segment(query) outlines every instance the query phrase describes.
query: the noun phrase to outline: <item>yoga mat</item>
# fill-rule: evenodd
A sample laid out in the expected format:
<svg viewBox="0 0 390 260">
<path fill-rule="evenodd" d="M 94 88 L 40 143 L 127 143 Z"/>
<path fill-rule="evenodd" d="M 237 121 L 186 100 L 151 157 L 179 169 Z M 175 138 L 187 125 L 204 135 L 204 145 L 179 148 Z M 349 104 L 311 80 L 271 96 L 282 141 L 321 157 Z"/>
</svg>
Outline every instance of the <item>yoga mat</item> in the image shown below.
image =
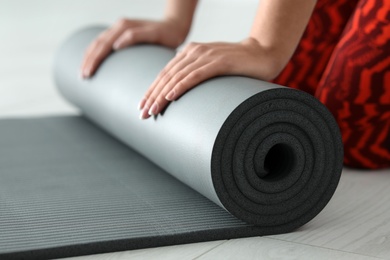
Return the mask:
<svg viewBox="0 0 390 260">
<path fill-rule="evenodd" d="M 325 207 L 335 191 L 342 169 L 342 143 L 338 127 L 330 112 L 312 96 L 300 91 L 249 78 L 234 76 L 215 78 L 202 83 L 168 106 L 163 114 L 147 120 L 140 120 L 137 104 L 158 73 L 175 54 L 174 50 L 152 45 L 139 45 L 112 53 L 102 64 L 93 78 L 86 80 L 79 79 L 79 68 L 86 47 L 105 27 L 95 27 L 82 30 L 71 36 L 58 51 L 54 65 L 55 82 L 63 96 L 80 109 L 84 116 L 60 117 L 18 120 L 1 120 L 0 125 L 0 142 L 4 156 L 1 164 L 0 211 L 0 244 L 0 257 L 61 257 L 184 243 L 290 232 L 311 220 Z"/>
</svg>

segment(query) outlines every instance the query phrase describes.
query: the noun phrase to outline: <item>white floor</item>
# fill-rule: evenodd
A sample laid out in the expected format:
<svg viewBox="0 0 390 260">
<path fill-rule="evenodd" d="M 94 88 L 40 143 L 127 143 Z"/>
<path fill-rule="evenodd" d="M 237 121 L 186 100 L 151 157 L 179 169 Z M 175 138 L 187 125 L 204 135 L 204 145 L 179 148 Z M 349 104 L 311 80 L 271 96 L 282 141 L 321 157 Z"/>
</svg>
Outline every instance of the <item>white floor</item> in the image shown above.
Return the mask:
<svg viewBox="0 0 390 260">
<path fill-rule="evenodd" d="M 390 170 L 374 171 L 360 171 L 349 169 L 344 169 L 339 187 L 330 203 L 316 218 L 295 232 L 281 235 L 209 242 L 88 256 L 77 258 L 81 260 L 94 259 L 250 259 L 390 259 Z M 107 0 L 93 1 L 59 0 L 55 1 L 45 0 L 0 0 L 0 118 L 9 117 L 26 117 L 59 114 L 75 114 L 79 112 L 63 100 L 56 91 L 51 78 L 51 64 L 55 50 L 67 35 L 81 27 L 92 24 L 111 23 L 121 17 L 156 18 L 161 17 L 165 0 L 121 0 L 111 1 Z M 257 3 L 253 0 L 210 0 L 200 2 L 193 29 L 189 37 L 189 41 L 238 41 L 245 37 L 249 31 Z"/>
</svg>

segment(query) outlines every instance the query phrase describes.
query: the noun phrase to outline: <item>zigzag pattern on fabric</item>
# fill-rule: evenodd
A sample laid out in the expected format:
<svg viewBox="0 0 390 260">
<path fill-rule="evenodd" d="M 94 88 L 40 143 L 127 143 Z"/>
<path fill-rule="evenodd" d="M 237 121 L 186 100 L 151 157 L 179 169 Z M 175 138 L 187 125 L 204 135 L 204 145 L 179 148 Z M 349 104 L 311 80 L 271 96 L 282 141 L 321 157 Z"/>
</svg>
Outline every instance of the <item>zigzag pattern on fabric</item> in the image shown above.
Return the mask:
<svg viewBox="0 0 390 260">
<path fill-rule="evenodd" d="M 342 132 L 344 146 L 345 150 L 344 163 L 349 166 L 360 168 L 382 168 L 390 166 L 390 33 L 390 1 L 375 1 L 361 0 L 347 25 L 341 38 L 333 54 L 317 90 L 316 95 L 331 111 L 337 120 Z"/>
<path fill-rule="evenodd" d="M 324 0 L 318 2 L 304 34 L 292 58 L 280 75 L 274 81 L 275 83 L 302 90 L 314 95 L 331 110 L 337 121 L 342 133 L 345 153 L 344 158 L 344 164 L 352 167 L 373 169 L 390 167 L 390 1 L 362 0 L 358 1 L 344 0 Z"/>
</svg>

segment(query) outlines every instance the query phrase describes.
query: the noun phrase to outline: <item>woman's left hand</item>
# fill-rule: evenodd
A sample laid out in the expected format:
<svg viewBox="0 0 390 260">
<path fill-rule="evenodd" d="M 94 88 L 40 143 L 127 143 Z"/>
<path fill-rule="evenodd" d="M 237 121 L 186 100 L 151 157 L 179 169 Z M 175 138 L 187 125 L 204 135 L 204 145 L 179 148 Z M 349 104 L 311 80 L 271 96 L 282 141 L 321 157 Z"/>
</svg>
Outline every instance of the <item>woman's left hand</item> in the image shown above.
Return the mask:
<svg viewBox="0 0 390 260">
<path fill-rule="evenodd" d="M 167 106 L 169 102 L 177 99 L 186 92 L 200 83 L 212 77 L 224 75 L 239 75 L 268 80 L 274 77 L 278 69 L 276 56 L 271 51 L 265 51 L 254 38 L 249 38 L 241 42 L 237 43 L 192 43 L 187 46 L 172 59 L 160 73 L 147 91 L 144 97 L 139 104 L 139 108 L 141 111 L 140 118 L 145 119 L 158 114 Z"/>
</svg>

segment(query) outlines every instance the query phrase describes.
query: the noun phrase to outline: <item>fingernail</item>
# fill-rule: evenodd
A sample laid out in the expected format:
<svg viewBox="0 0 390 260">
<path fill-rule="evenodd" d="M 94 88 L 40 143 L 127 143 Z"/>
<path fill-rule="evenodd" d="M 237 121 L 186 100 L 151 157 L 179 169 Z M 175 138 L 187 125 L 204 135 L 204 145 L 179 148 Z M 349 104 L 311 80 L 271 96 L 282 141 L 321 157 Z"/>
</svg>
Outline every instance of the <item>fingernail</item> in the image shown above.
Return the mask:
<svg viewBox="0 0 390 260">
<path fill-rule="evenodd" d="M 142 110 L 139 116 L 139 119 L 142 119 L 140 120 L 144 119 L 143 116 L 143 112 Z"/>
<path fill-rule="evenodd" d="M 139 102 L 138 106 L 138 110 L 142 110 L 146 102 L 146 99 L 144 98 Z"/>
<path fill-rule="evenodd" d="M 155 102 L 152 106 L 148 112 L 149 115 L 152 116 L 157 115 L 158 106 L 159 105 Z"/>
<path fill-rule="evenodd" d="M 148 108 L 144 107 L 146 108 L 142 109 L 141 114 L 140 112 L 139 118 L 142 120 L 148 118 Z"/>
<path fill-rule="evenodd" d="M 171 90 L 166 96 L 165 99 L 169 101 L 173 101 L 175 96 L 175 90 Z"/>
</svg>

